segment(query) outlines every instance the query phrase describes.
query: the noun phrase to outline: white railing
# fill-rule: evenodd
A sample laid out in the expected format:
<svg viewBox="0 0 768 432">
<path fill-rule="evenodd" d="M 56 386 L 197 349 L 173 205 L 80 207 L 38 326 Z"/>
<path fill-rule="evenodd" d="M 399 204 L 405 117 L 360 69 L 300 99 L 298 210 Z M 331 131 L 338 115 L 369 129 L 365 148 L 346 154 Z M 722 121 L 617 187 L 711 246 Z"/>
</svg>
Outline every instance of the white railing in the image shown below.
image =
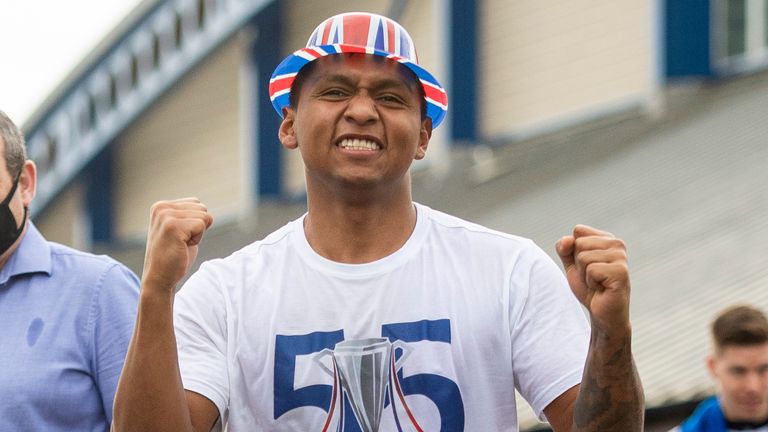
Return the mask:
<svg viewBox="0 0 768 432">
<path fill-rule="evenodd" d="M 271 1 L 261 0 L 168 0 L 162 2 L 124 35 L 100 60 L 75 82 L 62 99 L 53 104 L 50 110 L 42 115 L 39 122 L 30 127 L 27 139 L 29 155 L 38 165 L 37 195 L 33 204 L 36 209 L 43 208 L 104 148 L 153 102 L 195 65 Z"/>
</svg>

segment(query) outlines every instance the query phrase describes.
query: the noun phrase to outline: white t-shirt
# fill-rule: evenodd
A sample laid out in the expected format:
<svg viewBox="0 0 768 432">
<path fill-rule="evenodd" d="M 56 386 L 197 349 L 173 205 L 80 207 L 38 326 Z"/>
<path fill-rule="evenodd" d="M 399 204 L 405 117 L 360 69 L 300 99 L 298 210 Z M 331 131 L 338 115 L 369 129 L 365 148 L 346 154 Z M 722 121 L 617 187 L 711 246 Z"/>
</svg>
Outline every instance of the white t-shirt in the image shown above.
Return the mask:
<svg viewBox="0 0 768 432">
<path fill-rule="evenodd" d="M 589 326 L 584 314 L 557 265 L 530 240 L 490 230 L 417 204 L 417 222 L 413 234 L 400 250 L 376 262 L 352 265 L 333 262 L 317 254 L 306 242 L 302 217 L 226 258 L 208 261 L 192 276 L 177 295 L 174 319 L 184 388 L 202 394 L 216 404 L 228 431 L 359 431 L 358 422 L 367 424 L 362 430 L 399 431 L 517 431 L 515 388 L 529 401 L 537 415 L 561 393 L 580 382 L 589 342 Z"/>
</svg>

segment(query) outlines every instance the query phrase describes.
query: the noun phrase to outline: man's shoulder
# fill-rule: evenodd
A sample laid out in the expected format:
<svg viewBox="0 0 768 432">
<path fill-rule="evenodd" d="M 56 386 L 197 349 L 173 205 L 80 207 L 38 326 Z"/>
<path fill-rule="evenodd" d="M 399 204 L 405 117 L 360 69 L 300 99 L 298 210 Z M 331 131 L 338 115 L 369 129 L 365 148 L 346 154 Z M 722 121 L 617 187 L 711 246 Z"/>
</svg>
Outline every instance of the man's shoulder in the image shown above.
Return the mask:
<svg viewBox="0 0 768 432">
<path fill-rule="evenodd" d="M 692 414 L 677 428 L 672 430 L 678 432 L 718 431 L 720 430 L 725 431 L 725 420 L 720 407 L 719 401 L 716 396 L 712 396 L 702 401 L 697 407 Z"/>
<path fill-rule="evenodd" d="M 492 243 L 496 243 L 500 245 L 512 245 L 525 248 L 533 246 L 534 242 L 530 239 L 525 237 L 508 233 L 473 222 L 423 205 L 418 205 L 419 211 L 426 215 L 430 220 L 438 233 L 444 236 L 459 236 L 474 241 L 478 241 Z"/>
<path fill-rule="evenodd" d="M 61 244 L 56 242 L 48 241 L 54 275 L 63 269 L 66 271 L 77 270 L 82 272 L 81 275 L 92 275 L 100 277 L 106 273 L 112 271 L 128 276 L 132 278 L 136 278 L 135 273 L 125 265 L 110 256 L 103 254 L 97 254 L 85 251 Z"/>
<path fill-rule="evenodd" d="M 104 254 L 98 254 L 78 249 L 52 241 L 48 241 L 52 256 L 61 259 L 67 259 L 85 264 L 104 266 L 118 265 L 123 266 L 120 262 L 109 256 Z"/>
</svg>

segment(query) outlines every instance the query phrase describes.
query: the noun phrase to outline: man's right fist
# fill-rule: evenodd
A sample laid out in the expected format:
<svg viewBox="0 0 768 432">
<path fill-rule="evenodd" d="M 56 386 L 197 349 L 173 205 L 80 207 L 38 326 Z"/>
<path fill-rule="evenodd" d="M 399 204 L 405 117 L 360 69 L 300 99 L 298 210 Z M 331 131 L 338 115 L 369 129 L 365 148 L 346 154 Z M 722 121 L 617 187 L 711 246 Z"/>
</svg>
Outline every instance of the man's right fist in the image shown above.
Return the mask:
<svg viewBox="0 0 768 432">
<path fill-rule="evenodd" d="M 155 202 L 151 209 L 150 220 L 142 280 L 143 290 L 159 290 L 166 293 L 173 294 L 179 281 L 184 277 L 197 256 L 199 244 L 205 232 L 213 223 L 213 218 L 205 205 L 196 198 L 186 198 L 176 200 Z"/>
</svg>

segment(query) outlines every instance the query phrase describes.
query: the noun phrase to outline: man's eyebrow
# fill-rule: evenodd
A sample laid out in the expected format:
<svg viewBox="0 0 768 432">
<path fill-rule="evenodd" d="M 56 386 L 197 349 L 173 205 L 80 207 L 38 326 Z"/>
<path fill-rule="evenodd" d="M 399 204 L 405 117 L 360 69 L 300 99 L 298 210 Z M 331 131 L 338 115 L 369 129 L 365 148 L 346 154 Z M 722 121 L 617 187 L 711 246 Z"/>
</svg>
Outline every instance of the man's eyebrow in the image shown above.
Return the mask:
<svg viewBox="0 0 768 432">
<path fill-rule="evenodd" d="M 392 79 L 384 79 L 376 82 L 372 87 L 374 90 L 378 90 L 396 88 L 402 88 L 408 90 L 412 89 L 410 84 L 404 80 Z"/>
</svg>

